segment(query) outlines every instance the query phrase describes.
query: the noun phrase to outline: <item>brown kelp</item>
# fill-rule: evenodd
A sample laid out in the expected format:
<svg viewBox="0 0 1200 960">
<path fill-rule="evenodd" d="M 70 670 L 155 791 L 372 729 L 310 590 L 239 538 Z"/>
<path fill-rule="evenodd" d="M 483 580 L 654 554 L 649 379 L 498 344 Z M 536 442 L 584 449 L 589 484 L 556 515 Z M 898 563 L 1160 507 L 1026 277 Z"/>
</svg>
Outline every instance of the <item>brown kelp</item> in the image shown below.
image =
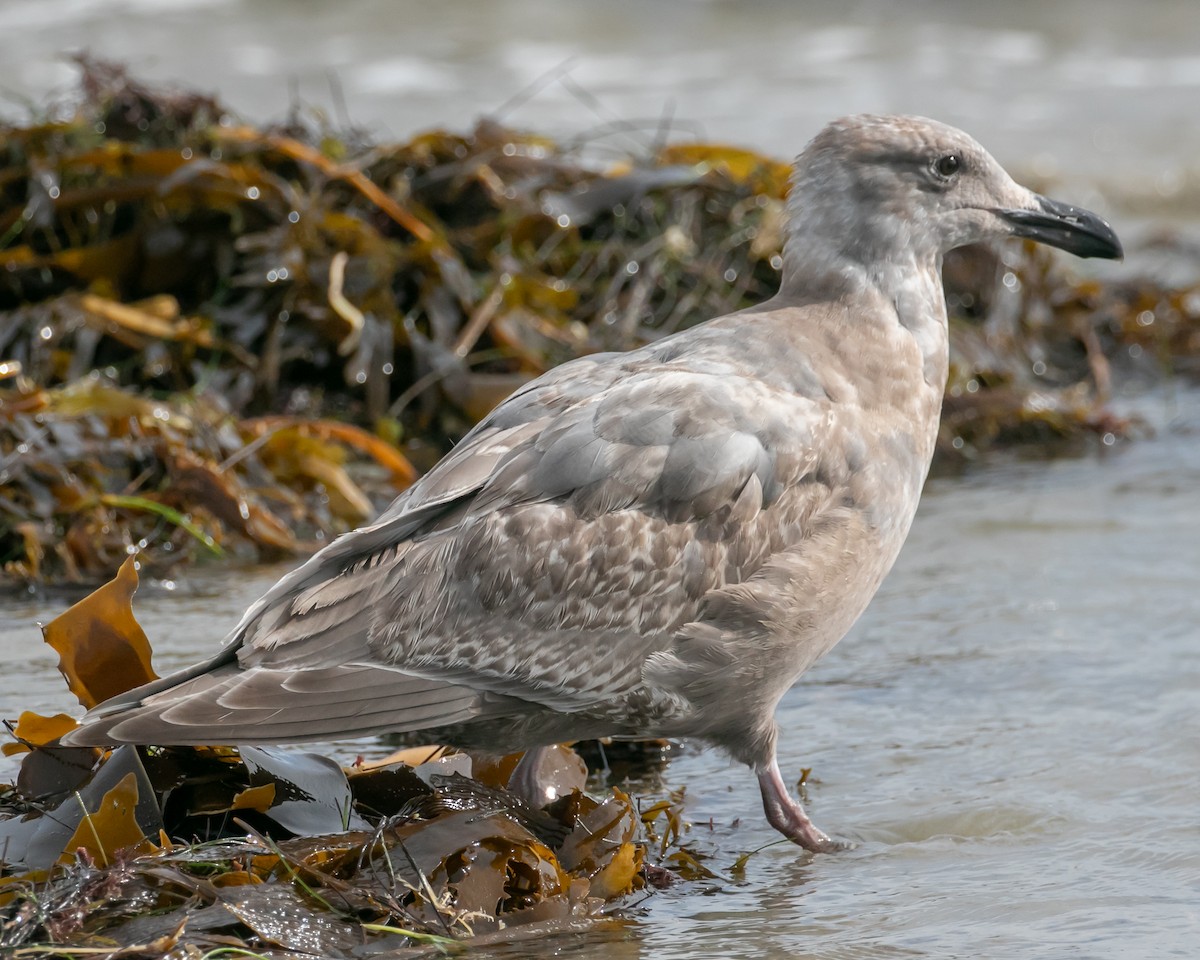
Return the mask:
<svg viewBox="0 0 1200 960">
<path fill-rule="evenodd" d="M 0 948 L 10 957 L 99 952 L 114 955 L 188 956 L 224 947 L 272 951 L 273 956 L 359 957 L 429 948 L 437 952 L 465 938 L 494 942 L 575 930 L 605 922 L 611 908 L 647 886 L 704 869 L 683 843 L 679 796 L 650 801 L 640 814 L 628 795 L 613 787 L 595 797 L 583 793 L 588 770 L 576 752 L 561 746 L 538 768 L 539 786 L 560 799 L 537 811 L 504 788 L 518 757 L 474 757 L 439 747 L 414 747 L 370 763 L 359 758 L 347 767 L 316 753 L 258 747 L 80 749 L 60 746 L 57 739 L 77 722 L 64 714 L 48 717 L 26 712 L 10 730 L 4 754 L 23 757 L 16 783 L 0 790 Z M 138 578 L 132 557 L 115 578 L 44 627 L 69 688 L 85 708 L 153 676 L 150 645 L 130 606 Z"/>
<path fill-rule="evenodd" d="M 135 549 L 151 573 L 218 552 L 246 558 L 301 552 L 372 514 L 508 392 L 558 362 L 593 350 L 623 349 L 770 296 L 778 280 L 787 166 L 749 151 L 715 144 L 649 145 L 639 154 L 599 162 L 583 141 L 559 142 L 483 120 L 469 133 L 428 132 L 401 143 L 378 143 L 355 131 L 336 131 L 300 114 L 273 128 L 248 125 L 210 96 L 148 88 L 111 64 L 83 60 L 81 94 L 67 109 L 0 129 L 0 562 L 11 579 L 33 581 L 101 580 Z M 1133 370 L 1193 369 L 1200 340 L 1200 290 L 1143 280 L 1104 284 L 1075 277 L 1043 250 L 1015 245 L 960 251 L 947 261 L 946 285 L 953 316 L 953 357 L 941 446 L 943 461 L 970 459 L 993 444 L 1126 434 L 1130 428 L 1105 406 L 1114 376 Z"/>
</svg>

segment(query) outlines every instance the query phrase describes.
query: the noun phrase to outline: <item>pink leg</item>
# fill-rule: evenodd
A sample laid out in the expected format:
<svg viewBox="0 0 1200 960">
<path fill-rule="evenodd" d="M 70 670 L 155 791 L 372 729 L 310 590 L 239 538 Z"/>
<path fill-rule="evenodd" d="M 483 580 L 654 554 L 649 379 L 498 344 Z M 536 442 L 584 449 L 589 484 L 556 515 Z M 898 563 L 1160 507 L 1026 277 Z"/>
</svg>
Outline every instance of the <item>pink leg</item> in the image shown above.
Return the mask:
<svg viewBox="0 0 1200 960">
<path fill-rule="evenodd" d="M 815 826 L 797 800 L 793 798 L 784 782 L 774 755 L 765 768 L 756 769 L 762 795 L 765 813 L 770 824 L 793 842 L 812 852 L 829 853 L 849 848 L 849 844 L 831 838 Z"/>
<path fill-rule="evenodd" d="M 507 784 L 507 789 L 524 800 L 535 809 L 541 809 L 557 797 L 548 794 L 539 783 L 538 772 L 547 747 L 536 747 L 526 751 L 518 762 Z"/>
</svg>

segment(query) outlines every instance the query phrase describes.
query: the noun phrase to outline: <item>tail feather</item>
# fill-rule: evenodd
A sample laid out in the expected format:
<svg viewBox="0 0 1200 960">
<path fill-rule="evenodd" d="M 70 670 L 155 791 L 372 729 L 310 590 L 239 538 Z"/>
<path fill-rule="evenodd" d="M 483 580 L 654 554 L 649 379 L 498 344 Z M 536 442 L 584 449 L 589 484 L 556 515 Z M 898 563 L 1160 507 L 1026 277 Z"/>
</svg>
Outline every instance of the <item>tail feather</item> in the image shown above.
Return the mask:
<svg viewBox="0 0 1200 960">
<path fill-rule="evenodd" d="M 63 738 L 65 745 L 104 746 L 120 743 L 168 745 L 196 745 L 244 742 L 279 743 L 341 738 L 385 731 L 413 731 L 463 722 L 480 716 L 484 695 L 465 686 L 416 677 L 382 667 L 351 665 L 298 671 L 240 667 L 227 662 L 206 673 L 186 672 L 172 685 L 169 677 L 123 696 L 120 703 L 107 702 L 85 717 L 83 725 Z"/>
</svg>

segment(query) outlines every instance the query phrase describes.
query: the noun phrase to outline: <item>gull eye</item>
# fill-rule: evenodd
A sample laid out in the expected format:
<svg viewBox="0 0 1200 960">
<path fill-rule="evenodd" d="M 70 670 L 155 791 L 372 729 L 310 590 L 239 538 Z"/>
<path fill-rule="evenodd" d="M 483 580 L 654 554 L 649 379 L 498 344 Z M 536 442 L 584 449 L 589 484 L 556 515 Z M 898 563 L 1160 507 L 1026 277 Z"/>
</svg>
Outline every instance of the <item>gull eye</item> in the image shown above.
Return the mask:
<svg viewBox="0 0 1200 960">
<path fill-rule="evenodd" d="M 935 174 L 944 179 L 950 179 L 961 170 L 962 162 L 960 155 L 952 153 L 940 157 L 935 161 L 933 166 Z"/>
</svg>

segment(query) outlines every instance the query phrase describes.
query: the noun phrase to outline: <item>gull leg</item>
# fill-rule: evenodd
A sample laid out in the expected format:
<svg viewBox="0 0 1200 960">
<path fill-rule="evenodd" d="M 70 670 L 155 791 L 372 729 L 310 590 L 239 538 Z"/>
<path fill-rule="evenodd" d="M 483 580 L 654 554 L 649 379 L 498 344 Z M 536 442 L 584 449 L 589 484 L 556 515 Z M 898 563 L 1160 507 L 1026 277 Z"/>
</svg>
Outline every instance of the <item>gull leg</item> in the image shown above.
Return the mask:
<svg viewBox="0 0 1200 960">
<path fill-rule="evenodd" d="M 829 853 L 849 848 L 850 844 L 832 839 L 817 827 L 806 814 L 801 804 L 792 796 L 784 782 L 773 752 L 769 764 L 765 767 L 756 769 L 766 815 L 771 825 L 793 842 L 812 852 Z"/>
<path fill-rule="evenodd" d="M 549 748 L 545 747 L 535 747 L 526 751 L 518 762 L 511 775 L 507 784 L 507 789 L 525 801 L 535 809 L 541 809 L 557 797 L 549 796 L 539 783 L 538 772 L 543 757 Z"/>
</svg>

